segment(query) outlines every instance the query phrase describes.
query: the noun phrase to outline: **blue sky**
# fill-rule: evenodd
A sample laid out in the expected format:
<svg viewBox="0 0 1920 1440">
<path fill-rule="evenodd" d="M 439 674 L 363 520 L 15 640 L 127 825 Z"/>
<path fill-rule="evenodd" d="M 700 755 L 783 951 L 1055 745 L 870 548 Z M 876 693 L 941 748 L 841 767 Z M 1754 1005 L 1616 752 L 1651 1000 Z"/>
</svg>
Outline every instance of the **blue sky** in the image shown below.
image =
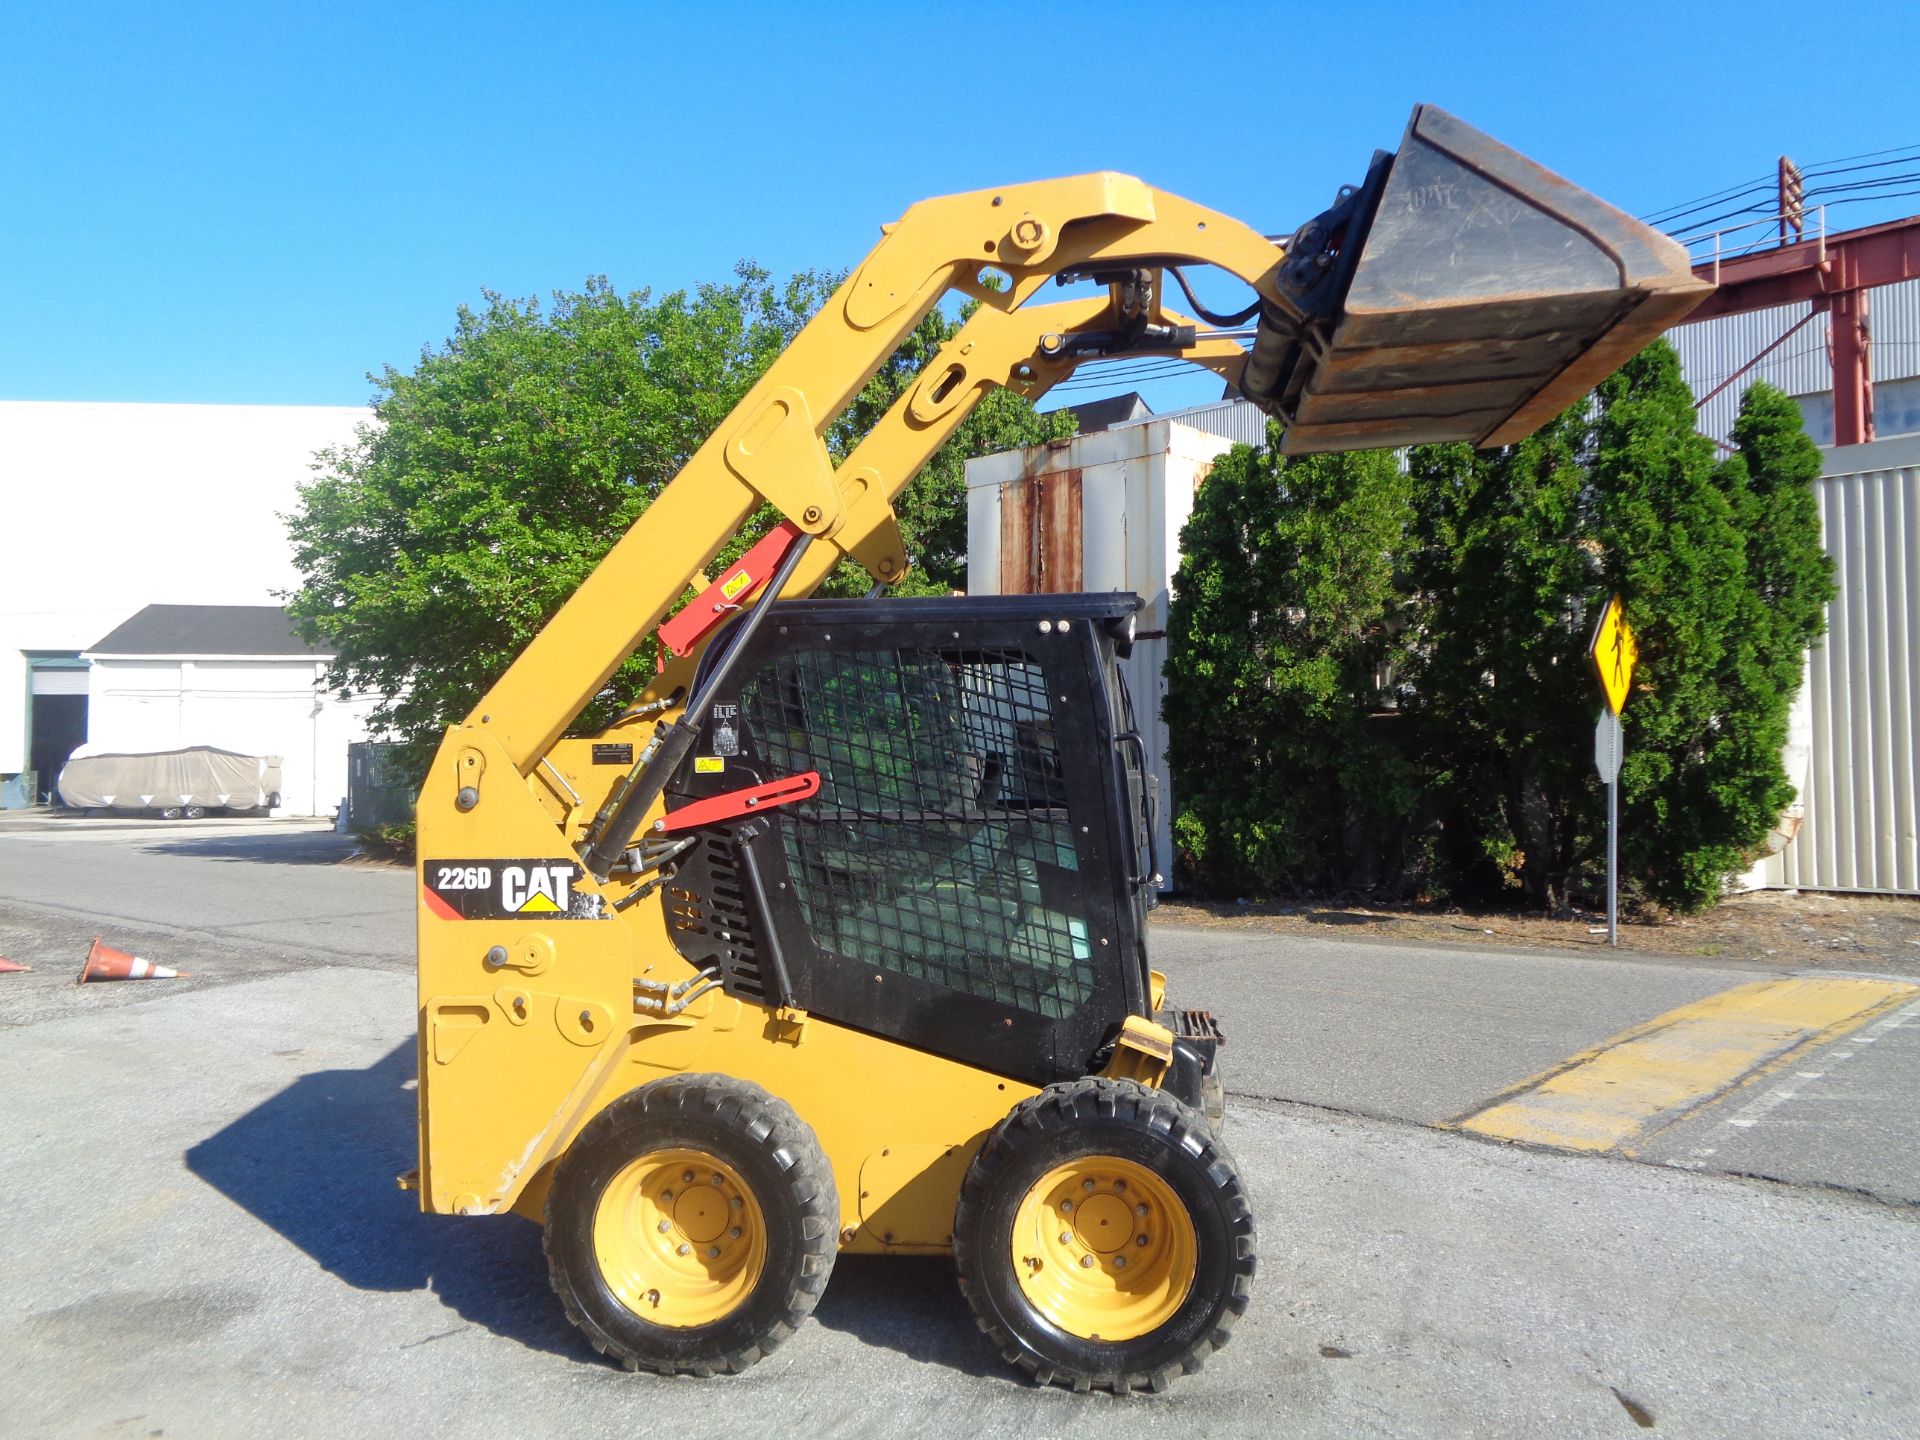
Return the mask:
<svg viewBox="0 0 1920 1440">
<path fill-rule="evenodd" d="M 743 255 L 776 271 L 852 266 L 903 207 L 923 196 L 1099 168 L 1126 170 L 1270 230 L 1292 227 L 1361 175 L 1372 149 L 1395 145 L 1414 101 L 1433 100 L 1630 212 L 1645 213 L 1769 173 L 1780 152 L 1810 162 L 1920 143 L 1920 116 L 1907 101 L 1920 48 L 1920 5 L 1894 4 L 1306 4 L 651 5 L 635 3 L 36 4 L 7 0 L 0 26 L 0 399 L 357 404 L 369 398 L 368 370 L 411 363 L 484 288 L 535 295 L 605 272 L 618 287 L 668 289 L 726 276 Z M 1920 211 L 1918 197 L 1835 213 L 1841 226 Z M 1199 382 L 1149 392 L 1160 409 L 1216 393 Z"/>
</svg>

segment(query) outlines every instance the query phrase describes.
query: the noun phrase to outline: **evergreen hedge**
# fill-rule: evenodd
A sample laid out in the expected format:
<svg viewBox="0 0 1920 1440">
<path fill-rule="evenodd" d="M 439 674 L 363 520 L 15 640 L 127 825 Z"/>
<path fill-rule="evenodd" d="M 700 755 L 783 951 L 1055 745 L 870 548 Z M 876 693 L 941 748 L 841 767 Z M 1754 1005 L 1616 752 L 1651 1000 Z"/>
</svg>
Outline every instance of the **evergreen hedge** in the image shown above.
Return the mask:
<svg viewBox="0 0 1920 1440">
<path fill-rule="evenodd" d="M 1401 460 L 1385 452 L 1289 459 L 1239 446 L 1214 466 L 1185 529 L 1169 624 L 1168 718 L 1180 878 L 1202 892 L 1239 894 L 1359 889 L 1389 896 L 1515 897 L 1558 912 L 1595 887 L 1604 844 L 1604 792 L 1592 770 L 1592 732 L 1602 702 L 1586 653 L 1598 607 L 1618 591 L 1640 642 L 1640 663 L 1623 717 L 1628 751 L 1621 778 L 1623 875 L 1637 897 L 1680 910 L 1708 905 L 1757 854 L 1791 793 L 1780 756 L 1806 647 L 1821 634 L 1833 583 L 1811 487 L 1821 463 L 1791 399 L 1762 384 L 1746 394 L 1727 459 L 1694 429 L 1693 401 L 1670 345 L 1658 342 L 1525 443 L 1495 451 L 1423 446 Z"/>
</svg>

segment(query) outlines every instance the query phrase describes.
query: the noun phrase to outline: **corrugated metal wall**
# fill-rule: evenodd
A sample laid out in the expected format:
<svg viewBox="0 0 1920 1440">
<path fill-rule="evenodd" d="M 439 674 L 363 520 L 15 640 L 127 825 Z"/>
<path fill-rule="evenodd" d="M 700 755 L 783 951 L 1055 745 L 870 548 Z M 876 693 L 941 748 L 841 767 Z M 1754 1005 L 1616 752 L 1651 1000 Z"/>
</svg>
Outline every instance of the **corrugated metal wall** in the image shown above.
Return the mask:
<svg viewBox="0 0 1920 1440">
<path fill-rule="evenodd" d="M 1812 306 L 1801 303 L 1681 325 L 1668 333 L 1696 395 L 1706 394 L 1807 315 Z M 1753 380 L 1763 380 L 1794 396 L 1825 394 L 1832 390 L 1827 316 L 1818 315 L 1699 410 L 1699 429 L 1713 437 L 1725 440 L 1731 431 L 1741 395 Z M 1920 375 L 1920 279 L 1872 289 L 1867 294 L 1872 341 L 1870 363 L 1875 383 L 1906 380 Z"/>
<path fill-rule="evenodd" d="M 1920 376 L 1920 279 L 1869 290 L 1869 323 L 1874 337 L 1870 354 L 1871 371 L 1875 381 L 1887 381 Z"/>
<path fill-rule="evenodd" d="M 1679 353 L 1683 370 L 1697 397 L 1710 391 L 1808 314 L 1811 305 L 1803 303 L 1728 316 L 1677 327 L 1666 335 Z M 1698 428 L 1705 434 L 1723 440 L 1729 437 L 1742 394 L 1754 381 L 1764 381 L 1796 396 L 1832 390 L 1832 374 L 1827 350 L 1828 318 L 1819 314 L 1698 411 Z"/>
<path fill-rule="evenodd" d="M 1827 635 L 1810 654 L 1811 752 L 1802 799 L 1806 816 L 1795 840 L 1761 867 L 1764 884 L 1812 889 L 1920 894 L 1920 734 L 1915 721 L 1920 701 L 1920 441 L 1905 439 L 1836 450 L 1817 489 L 1828 552 L 1836 558 L 1839 595 L 1829 608 Z"/>
<path fill-rule="evenodd" d="M 1839 594 L 1829 610 L 1829 634 L 1809 655 L 1807 689 L 1807 767 L 1800 798 L 1805 815 L 1795 840 L 1756 867 L 1748 883 L 1809 889 L 1920 894 L 1920 770 L 1915 715 L 1920 705 L 1920 440 L 1907 436 L 1828 451 L 1824 477 L 1817 486 L 1827 550 L 1836 559 Z M 1870 354 L 1879 434 L 1898 436 L 1920 425 L 1920 280 L 1869 291 Z M 1742 392 L 1757 378 L 1800 398 L 1815 439 L 1831 440 L 1832 409 L 1827 317 L 1819 314 L 1699 411 L 1699 429 L 1719 439 L 1729 436 Z M 1681 326 L 1670 333 L 1695 394 L 1705 394 L 1811 311 L 1804 303 Z"/>
<path fill-rule="evenodd" d="M 1231 444 L 1245 444 L 1259 448 L 1265 445 L 1268 418 L 1258 407 L 1246 400 L 1224 400 L 1216 403 L 1125 422 L 1112 428 L 1117 430 L 1130 426 L 1158 422 L 1173 421 L 1204 433 L 1221 437 Z"/>
</svg>

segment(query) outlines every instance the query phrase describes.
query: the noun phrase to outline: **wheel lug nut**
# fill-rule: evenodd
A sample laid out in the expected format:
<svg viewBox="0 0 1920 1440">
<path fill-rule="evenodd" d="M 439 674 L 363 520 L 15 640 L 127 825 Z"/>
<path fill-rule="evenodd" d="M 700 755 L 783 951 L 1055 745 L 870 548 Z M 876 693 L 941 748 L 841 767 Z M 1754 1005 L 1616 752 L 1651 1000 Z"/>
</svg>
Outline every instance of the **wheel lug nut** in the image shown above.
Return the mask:
<svg viewBox="0 0 1920 1440">
<path fill-rule="evenodd" d="M 661 1202 L 663 1204 L 671 1204 L 673 1200 L 673 1193 L 671 1190 L 663 1191 Z"/>
<path fill-rule="evenodd" d="M 1127 1182 L 1123 1179 L 1117 1179 L 1114 1184 L 1115 1193 L 1124 1193 L 1127 1188 Z"/>
<path fill-rule="evenodd" d="M 729 1234 L 729 1238 L 734 1239 L 740 1239 L 743 1233 L 740 1227 L 731 1227 Z"/>
<path fill-rule="evenodd" d="M 1070 1232 L 1062 1231 L 1059 1235 L 1059 1243 L 1063 1245 L 1069 1244 L 1071 1240 Z"/>
<path fill-rule="evenodd" d="M 720 1186 L 724 1184 L 724 1178 L 721 1174 L 716 1172 L 712 1177 L 712 1184 L 716 1186 Z"/>
<path fill-rule="evenodd" d="M 683 1171 L 683 1183 L 692 1183 L 694 1179 L 694 1172 L 690 1170 Z"/>
<path fill-rule="evenodd" d="M 667 1233 L 670 1229 L 670 1221 L 663 1219 L 658 1222 L 657 1228 L 660 1233 Z"/>
<path fill-rule="evenodd" d="M 741 1198 L 737 1196 L 731 1200 L 731 1208 L 736 1209 L 742 1208 L 743 1202 Z"/>
<path fill-rule="evenodd" d="M 689 1244 L 685 1243 L 681 1243 L 677 1248 L 677 1253 L 682 1256 L 688 1256 L 691 1252 L 691 1248 Z"/>
<path fill-rule="evenodd" d="M 1145 1217 L 1148 1213 L 1148 1207 L 1145 1203 L 1135 1205 L 1135 1212 L 1136 1216 Z"/>
<path fill-rule="evenodd" d="M 1150 1242 L 1150 1237 L 1144 1234 L 1137 1237 L 1135 1242 L 1137 1247 L 1146 1247 Z"/>
<path fill-rule="evenodd" d="M 1094 1258 L 1090 1255 L 1085 1255 L 1081 1257 L 1079 1264 L 1083 1268 L 1092 1268 L 1095 1263 Z"/>
<path fill-rule="evenodd" d="M 1091 1179 L 1083 1180 L 1082 1187 L 1083 1191 L 1092 1191 L 1095 1187 L 1095 1182 Z"/>
<path fill-rule="evenodd" d="M 719 1246 L 715 1245 L 710 1247 L 708 1253 L 710 1258 L 717 1258 L 721 1255 L 721 1250 Z"/>
<path fill-rule="evenodd" d="M 1113 1263 L 1115 1269 L 1124 1269 L 1127 1263 L 1124 1256 L 1116 1256 Z"/>
</svg>

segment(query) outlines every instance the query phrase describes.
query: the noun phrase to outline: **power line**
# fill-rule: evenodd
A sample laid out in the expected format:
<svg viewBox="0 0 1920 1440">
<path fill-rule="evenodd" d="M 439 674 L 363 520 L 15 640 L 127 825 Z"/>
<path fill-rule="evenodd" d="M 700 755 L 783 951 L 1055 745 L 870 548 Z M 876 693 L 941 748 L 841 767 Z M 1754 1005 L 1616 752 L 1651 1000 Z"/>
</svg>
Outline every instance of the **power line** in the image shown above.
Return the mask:
<svg viewBox="0 0 1920 1440">
<path fill-rule="evenodd" d="M 1051 387 L 1052 393 L 1081 392 L 1096 389 L 1109 389 L 1130 388 L 1162 380 L 1178 378 L 1191 372 L 1187 366 L 1130 376 L 1104 375 L 1064 382 Z"/>
<path fill-rule="evenodd" d="M 1646 223 L 1667 227 L 1704 209 L 1752 194 L 1774 191 L 1778 177 L 1768 176 L 1753 181 L 1741 182 L 1713 192 L 1650 212 L 1641 217 Z M 1920 157 L 1920 144 L 1907 144 L 1855 155 L 1815 162 L 1801 169 L 1804 177 L 1829 176 L 1891 166 Z M 1854 162 L 1875 162 L 1870 164 L 1858 164 Z"/>
<path fill-rule="evenodd" d="M 1833 210 L 1849 204 L 1905 198 L 1920 194 L 1920 188 L 1892 189 L 1886 187 L 1920 183 L 1920 170 L 1871 182 L 1857 182 L 1853 185 L 1813 189 L 1806 192 L 1805 208 L 1811 209 L 1817 204 Z M 1723 213 L 1686 230 L 1670 232 L 1682 243 L 1690 246 L 1720 233 L 1743 229 L 1775 219 L 1778 212 L 1763 204 Z M 1757 216 L 1743 225 L 1728 224 L 1743 216 Z M 1850 194 L 1846 192 L 1858 188 L 1867 188 L 1870 193 Z"/>
<path fill-rule="evenodd" d="M 1840 160 L 1815 162 L 1802 170 L 1803 175 L 1841 173 L 1883 167 L 1920 156 L 1920 144 L 1898 147 Z M 1853 160 L 1864 160 L 1887 155 L 1896 156 L 1894 160 L 1880 160 L 1870 165 L 1856 165 L 1848 163 Z"/>
<path fill-rule="evenodd" d="M 1877 178 L 1809 188 L 1804 192 L 1802 211 L 1822 203 L 1830 208 L 1863 201 L 1902 198 L 1915 192 L 1896 188 L 1920 183 L 1920 169 Z M 1669 233 L 1686 244 L 1691 244 L 1717 233 L 1741 229 L 1777 218 L 1778 212 L 1770 201 L 1718 213 L 1696 221 L 1685 227 L 1669 229 Z M 1757 217 L 1742 224 L 1731 223 L 1748 216 Z"/>
<path fill-rule="evenodd" d="M 1767 179 L 1733 187 L 1704 197 L 1640 217 L 1648 224 L 1666 225 L 1713 204 L 1735 199 L 1750 193 L 1773 191 L 1776 181 L 1774 176 Z"/>
<path fill-rule="evenodd" d="M 1897 156 L 1920 149 L 1920 144 L 1910 144 L 1910 146 L 1892 146 L 1887 150 L 1867 150 L 1858 156 L 1842 156 L 1837 159 L 1817 159 L 1800 175 L 1809 175 L 1824 165 L 1848 165 L 1857 159 L 1877 159 L 1881 156 Z"/>
<path fill-rule="evenodd" d="M 1089 388 L 1127 383 L 1138 383 L 1190 374 L 1205 368 L 1192 361 L 1176 356 L 1147 361 L 1131 360 L 1102 365 L 1095 369 L 1083 369 L 1052 387 L 1054 391 Z"/>
<path fill-rule="evenodd" d="M 1770 175 L 1750 182 L 1740 182 L 1721 190 L 1657 210 L 1641 217 L 1649 223 L 1665 223 L 1698 209 L 1757 190 L 1772 190 L 1778 177 Z M 1839 166 L 1854 169 L 1877 168 L 1873 166 L 1853 166 L 1850 162 L 1892 155 L 1897 159 L 1879 162 L 1880 168 L 1920 154 L 1920 145 L 1904 145 L 1860 155 L 1813 163 L 1802 170 L 1802 175 L 1848 173 Z"/>
<path fill-rule="evenodd" d="M 1869 195 L 1856 196 L 1826 203 L 1829 208 L 1836 208 L 1849 204 L 1888 199 L 1908 198 L 1920 194 L 1920 186 L 1912 189 Z M 1920 179 L 1920 176 L 1905 177 L 1911 179 Z"/>
<path fill-rule="evenodd" d="M 1082 385 L 1090 383 L 1148 377 L 1152 375 L 1185 368 L 1186 362 L 1170 358 L 1145 364 L 1136 363 L 1082 368 L 1060 383 L 1067 385 Z"/>
</svg>

